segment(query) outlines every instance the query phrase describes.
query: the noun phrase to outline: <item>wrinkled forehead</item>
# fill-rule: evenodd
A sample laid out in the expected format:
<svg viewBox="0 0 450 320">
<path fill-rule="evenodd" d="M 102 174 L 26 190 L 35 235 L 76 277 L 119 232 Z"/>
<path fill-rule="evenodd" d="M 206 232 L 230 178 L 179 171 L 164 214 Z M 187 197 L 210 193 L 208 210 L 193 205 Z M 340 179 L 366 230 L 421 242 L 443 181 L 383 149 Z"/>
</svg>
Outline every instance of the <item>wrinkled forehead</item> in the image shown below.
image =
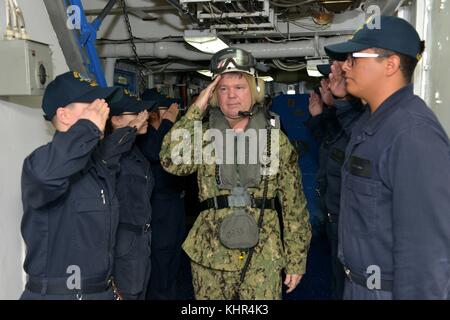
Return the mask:
<svg viewBox="0 0 450 320">
<path fill-rule="evenodd" d="M 244 76 L 244 73 L 240 72 L 229 72 L 221 75 L 221 80 L 219 81 L 219 85 L 220 83 L 229 82 L 234 82 L 232 81 L 238 82 L 242 82 L 242 81 L 246 82 L 246 80 Z"/>
<path fill-rule="evenodd" d="M 227 74 L 222 74 L 222 77 L 218 84 L 218 87 L 222 87 L 227 86 L 225 87 L 238 86 L 247 86 L 249 85 L 247 80 L 243 75 L 243 73 L 225 73 Z"/>
</svg>

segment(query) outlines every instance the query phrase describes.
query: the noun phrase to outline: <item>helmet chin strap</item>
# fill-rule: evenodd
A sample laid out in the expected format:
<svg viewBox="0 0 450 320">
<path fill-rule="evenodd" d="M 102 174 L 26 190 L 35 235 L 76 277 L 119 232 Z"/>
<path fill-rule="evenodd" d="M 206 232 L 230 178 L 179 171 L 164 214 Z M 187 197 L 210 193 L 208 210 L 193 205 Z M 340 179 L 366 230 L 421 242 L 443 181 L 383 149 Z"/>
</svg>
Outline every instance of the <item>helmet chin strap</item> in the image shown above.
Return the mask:
<svg viewBox="0 0 450 320">
<path fill-rule="evenodd" d="M 222 114 L 227 118 L 234 120 L 240 119 L 244 117 L 243 116 L 239 114 L 243 111 L 239 111 L 238 114 L 238 116 L 232 116 L 226 113 L 221 110 Z"/>
<path fill-rule="evenodd" d="M 258 78 L 258 74 L 255 68 L 255 74 L 254 76 L 256 84 L 256 89 L 259 94 L 261 91 L 261 89 L 259 85 Z"/>
<path fill-rule="evenodd" d="M 222 114 L 226 117 L 230 119 L 235 120 L 243 118 L 252 118 L 255 113 L 254 110 L 256 105 L 255 105 L 248 111 L 240 111 L 238 112 L 238 116 L 232 116 L 225 113 L 221 110 Z"/>
</svg>

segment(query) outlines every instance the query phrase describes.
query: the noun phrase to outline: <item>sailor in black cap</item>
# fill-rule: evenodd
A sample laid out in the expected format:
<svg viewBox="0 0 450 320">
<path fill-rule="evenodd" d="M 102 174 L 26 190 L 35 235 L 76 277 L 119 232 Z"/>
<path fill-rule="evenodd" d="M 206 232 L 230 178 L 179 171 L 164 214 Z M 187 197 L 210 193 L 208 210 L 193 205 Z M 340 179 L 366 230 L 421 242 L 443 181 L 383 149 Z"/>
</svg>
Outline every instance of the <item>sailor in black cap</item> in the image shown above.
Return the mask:
<svg viewBox="0 0 450 320">
<path fill-rule="evenodd" d="M 177 298 L 176 280 L 181 260 L 181 246 L 185 236 L 185 227 L 184 178 L 172 175 L 164 170 L 160 163 L 159 155 L 164 136 L 170 131 L 177 118 L 179 111 L 177 100 L 168 98 L 158 93 L 156 89 L 147 89 L 141 97 L 146 100 L 156 100 L 158 109 L 151 113 L 149 121 L 150 125 L 147 134 L 138 137 L 137 142 L 143 153 L 150 162 L 155 178 L 155 186 L 151 201 L 153 210 L 151 223 L 152 231 L 152 271 L 148 287 L 146 298 L 150 300 L 173 300 Z"/>
<path fill-rule="evenodd" d="M 121 156 L 119 173 L 117 179 L 117 192 L 120 212 L 115 253 L 114 276 L 118 291 L 124 300 L 144 300 L 151 271 L 151 230 L 150 226 L 152 209 L 150 201 L 154 185 L 154 179 L 149 162 L 134 143 L 132 148 Z M 156 106 L 154 101 L 143 101 L 125 91 L 124 97 L 119 101 L 111 105 L 110 119 L 107 124 L 107 135 L 127 127 L 134 129 L 129 133 L 131 138 L 135 142 L 136 136 L 147 133 L 149 111 Z"/>
<path fill-rule="evenodd" d="M 322 79 L 318 92 L 311 93 L 309 108 L 312 117 L 307 121 L 307 125 L 317 139 L 320 145 L 319 152 L 319 169 L 317 175 L 317 190 L 320 198 L 321 210 L 325 218 L 325 226 L 331 249 L 331 299 L 336 300 L 342 300 L 345 276 L 343 267 L 337 256 L 338 240 L 338 225 L 340 206 L 341 182 L 341 171 L 345 156 L 345 150 L 350 137 L 351 129 L 363 112 L 363 106 L 360 100 L 349 95 L 339 82 L 340 63 L 335 61 L 331 64 L 318 65 L 318 71 L 328 78 Z"/>
<path fill-rule="evenodd" d="M 365 100 L 369 107 L 354 126 L 346 153 L 342 174 L 342 189 L 339 226 L 339 257 L 344 266 L 347 276 L 344 299 L 450 299 L 450 143 L 447 135 L 434 114 L 420 97 L 414 95 L 411 81 L 414 70 L 424 50 L 424 44 L 414 28 L 405 20 L 395 17 L 374 17 L 380 20 L 380 28 L 371 28 L 370 21 L 347 42 L 326 47 L 327 54 L 336 60 L 345 60 L 343 68 L 348 93 Z"/>
<path fill-rule="evenodd" d="M 120 88 L 101 88 L 87 77 L 77 72 L 68 72 L 59 76 L 49 84 L 45 92 L 42 106 L 46 119 L 52 122 L 56 132 L 51 142 L 35 150 L 24 160 L 22 176 L 22 197 L 24 212 L 21 228 L 26 247 L 24 267 L 27 274 L 27 284 L 21 299 L 114 299 L 114 282 L 111 277 L 113 264 L 115 237 L 119 215 L 115 184 L 115 178 L 120 154 L 130 149 L 132 144 L 128 127 L 103 140 L 103 132 L 109 112 L 108 103 L 122 97 Z"/>
</svg>

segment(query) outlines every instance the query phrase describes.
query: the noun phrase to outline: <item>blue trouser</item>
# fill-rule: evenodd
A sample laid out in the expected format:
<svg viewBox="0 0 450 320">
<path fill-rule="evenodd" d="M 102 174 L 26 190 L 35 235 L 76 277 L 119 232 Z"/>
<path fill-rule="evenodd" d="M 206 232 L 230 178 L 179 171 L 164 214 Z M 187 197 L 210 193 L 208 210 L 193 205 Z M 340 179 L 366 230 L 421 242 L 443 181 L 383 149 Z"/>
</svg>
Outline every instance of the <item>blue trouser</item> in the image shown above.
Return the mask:
<svg viewBox="0 0 450 320">
<path fill-rule="evenodd" d="M 326 226 L 327 235 L 330 242 L 331 252 L 331 265 L 332 277 L 331 298 L 334 300 L 342 300 L 344 288 L 345 276 L 344 268 L 337 256 L 338 252 L 338 223 L 337 216 L 328 216 Z"/>
<path fill-rule="evenodd" d="M 152 270 L 148 287 L 146 298 L 150 300 L 172 300 L 176 299 L 176 279 L 180 265 L 181 251 L 181 247 L 185 234 L 185 214 L 184 197 L 179 194 L 154 194 L 152 198 L 152 219 L 151 223 L 152 235 L 152 243 L 151 247 L 152 253 L 151 258 Z"/>
<path fill-rule="evenodd" d="M 347 279 L 345 281 L 345 286 L 343 298 L 345 300 L 392 300 L 393 296 L 392 297 L 392 292 L 388 291 L 376 290 L 371 290 L 354 282 L 352 282 Z"/>
<path fill-rule="evenodd" d="M 102 292 L 89 294 L 85 294 L 81 296 L 77 296 L 76 294 L 70 295 L 55 295 L 43 294 L 32 292 L 26 289 L 21 295 L 20 300 L 75 300 L 79 299 L 86 300 L 114 300 L 114 295 L 112 290 L 110 289 L 106 291 Z"/>
<path fill-rule="evenodd" d="M 144 234 L 138 234 L 132 231 L 124 230 L 119 227 L 117 234 L 116 257 L 115 256 L 114 276 L 117 287 L 119 291 L 125 300 L 144 300 L 151 272 L 151 237 L 152 235 L 150 231 Z"/>
</svg>

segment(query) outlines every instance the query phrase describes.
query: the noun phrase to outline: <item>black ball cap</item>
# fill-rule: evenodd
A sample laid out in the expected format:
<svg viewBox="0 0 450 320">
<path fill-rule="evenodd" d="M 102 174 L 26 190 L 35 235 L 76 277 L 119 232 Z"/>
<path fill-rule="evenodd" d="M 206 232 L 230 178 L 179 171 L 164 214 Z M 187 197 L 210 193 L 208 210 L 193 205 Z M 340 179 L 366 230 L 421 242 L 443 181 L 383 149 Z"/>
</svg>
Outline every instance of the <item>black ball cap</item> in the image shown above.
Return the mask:
<svg viewBox="0 0 450 320">
<path fill-rule="evenodd" d="M 127 112 L 128 113 L 137 113 L 141 112 L 145 110 L 151 111 L 157 108 L 159 101 L 155 100 L 148 99 L 146 100 L 142 100 L 136 96 L 132 95 L 127 89 L 123 89 L 123 95 L 121 99 L 110 104 L 109 103 L 110 111 L 110 116 L 117 116 Z"/>
<path fill-rule="evenodd" d="M 346 60 L 348 54 L 371 48 L 378 48 L 393 51 L 420 60 L 424 49 L 424 44 L 421 40 L 417 32 L 413 26 L 405 20 L 394 16 L 379 16 L 377 17 L 372 17 L 369 21 L 356 31 L 351 39 L 346 42 L 326 46 L 325 50 L 329 57 L 341 61 Z M 377 23 L 379 20 L 379 26 Z"/>
<path fill-rule="evenodd" d="M 96 81 L 81 73 L 76 71 L 70 71 L 56 77 L 47 87 L 44 94 L 42 106 L 44 113 L 44 118 L 49 121 L 51 121 L 55 115 L 58 108 L 67 106 L 72 103 L 90 103 L 97 99 L 105 99 L 108 104 L 112 103 L 121 99 L 123 95 L 123 90 L 119 87 L 111 87 L 103 88 L 99 86 Z"/>
<path fill-rule="evenodd" d="M 180 99 L 170 98 L 167 97 L 158 92 L 159 91 L 155 88 L 151 88 L 153 89 L 146 89 L 141 96 L 143 100 L 145 100 L 156 101 L 157 105 L 157 107 L 162 108 L 168 108 L 174 103 L 181 105 L 181 103 Z"/>
<path fill-rule="evenodd" d="M 323 76 L 328 77 L 328 76 L 331 72 L 331 65 L 329 64 L 324 64 L 320 65 L 317 65 L 317 68 L 318 70 Z"/>
</svg>

